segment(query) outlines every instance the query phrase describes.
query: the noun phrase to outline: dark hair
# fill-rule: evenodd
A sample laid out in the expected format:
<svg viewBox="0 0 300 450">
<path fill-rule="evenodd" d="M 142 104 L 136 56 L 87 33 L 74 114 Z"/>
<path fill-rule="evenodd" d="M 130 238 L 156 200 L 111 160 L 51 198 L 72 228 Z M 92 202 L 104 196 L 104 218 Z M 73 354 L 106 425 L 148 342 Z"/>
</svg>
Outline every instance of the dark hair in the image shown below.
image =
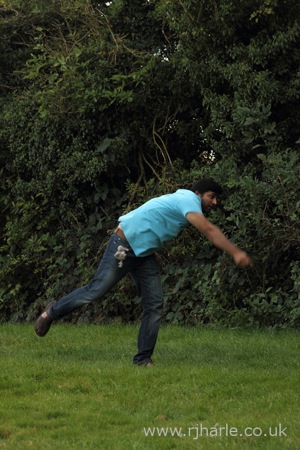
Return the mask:
<svg viewBox="0 0 300 450">
<path fill-rule="evenodd" d="M 190 190 L 194 192 L 198 191 L 201 195 L 208 191 L 211 191 L 217 194 L 217 195 L 221 195 L 222 193 L 222 187 L 216 182 L 212 179 L 203 179 L 196 181 L 192 186 Z"/>
</svg>

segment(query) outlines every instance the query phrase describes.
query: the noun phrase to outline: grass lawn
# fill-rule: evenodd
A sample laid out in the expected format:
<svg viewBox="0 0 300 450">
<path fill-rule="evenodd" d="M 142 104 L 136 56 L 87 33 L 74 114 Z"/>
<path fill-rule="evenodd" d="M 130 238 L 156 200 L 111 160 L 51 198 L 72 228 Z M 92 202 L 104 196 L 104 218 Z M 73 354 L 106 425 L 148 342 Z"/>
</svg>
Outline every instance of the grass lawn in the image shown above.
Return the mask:
<svg viewBox="0 0 300 450">
<path fill-rule="evenodd" d="M 299 355 L 300 333 L 295 331 L 283 332 L 230 330 L 201 327 L 189 328 L 169 326 L 162 327 L 154 358 L 156 366 L 148 368 L 132 366 L 132 357 L 136 349 L 137 327 L 117 325 L 103 326 L 81 326 L 62 324 L 54 325 L 45 339 L 35 336 L 33 326 L 2 324 L 0 328 L 1 349 L 0 388 L 0 449 L 106 449 L 110 450 L 145 449 L 300 449 L 300 362 Z"/>
</svg>

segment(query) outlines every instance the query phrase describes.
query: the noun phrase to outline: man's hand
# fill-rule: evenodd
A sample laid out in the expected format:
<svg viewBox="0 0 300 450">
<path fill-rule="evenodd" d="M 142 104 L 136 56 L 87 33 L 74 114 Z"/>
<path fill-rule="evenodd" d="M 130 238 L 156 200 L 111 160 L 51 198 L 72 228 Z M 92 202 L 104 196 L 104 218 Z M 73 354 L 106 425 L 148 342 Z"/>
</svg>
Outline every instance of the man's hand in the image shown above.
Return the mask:
<svg viewBox="0 0 300 450">
<path fill-rule="evenodd" d="M 245 252 L 239 249 L 234 253 L 233 257 L 235 264 L 239 267 L 245 267 L 250 266 L 252 265 L 252 261 L 248 254 Z"/>
</svg>

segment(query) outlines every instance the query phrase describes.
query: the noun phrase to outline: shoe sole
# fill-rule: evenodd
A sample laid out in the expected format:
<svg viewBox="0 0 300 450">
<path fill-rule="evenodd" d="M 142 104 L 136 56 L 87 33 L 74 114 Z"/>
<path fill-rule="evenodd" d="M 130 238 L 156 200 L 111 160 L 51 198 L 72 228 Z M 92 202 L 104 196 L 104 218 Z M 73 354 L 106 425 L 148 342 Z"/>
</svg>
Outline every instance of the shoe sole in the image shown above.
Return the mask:
<svg viewBox="0 0 300 450">
<path fill-rule="evenodd" d="M 51 319 L 48 312 L 51 307 L 54 303 L 55 302 L 50 302 L 46 307 L 44 311 L 43 311 L 35 322 L 34 329 L 36 334 L 40 337 L 44 337 L 48 332 L 52 324 L 53 320 Z M 41 316 L 45 313 L 47 313 L 48 314 L 48 318 L 45 318 Z M 43 324 L 43 320 L 44 322 L 45 320 L 49 320 L 49 322 L 47 325 Z"/>
</svg>

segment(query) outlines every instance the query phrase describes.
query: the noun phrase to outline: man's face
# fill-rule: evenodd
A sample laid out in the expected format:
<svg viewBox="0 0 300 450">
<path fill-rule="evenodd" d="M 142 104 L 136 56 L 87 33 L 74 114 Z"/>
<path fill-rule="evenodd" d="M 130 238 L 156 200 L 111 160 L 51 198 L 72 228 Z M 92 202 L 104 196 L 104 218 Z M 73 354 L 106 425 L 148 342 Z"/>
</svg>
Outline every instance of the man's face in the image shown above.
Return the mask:
<svg viewBox="0 0 300 450">
<path fill-rule="evenodd" d="M 216 193 L 212 191 L 208 191 L 203 194 L 200 194 L 197 190 L 196 194 L 201 198 L 202 202 L 202 208 L 204 213 L 208 215 L 212 210 L 216 208 L 217 205 L 219 200 L 217 195 Z"/>
</svg>

